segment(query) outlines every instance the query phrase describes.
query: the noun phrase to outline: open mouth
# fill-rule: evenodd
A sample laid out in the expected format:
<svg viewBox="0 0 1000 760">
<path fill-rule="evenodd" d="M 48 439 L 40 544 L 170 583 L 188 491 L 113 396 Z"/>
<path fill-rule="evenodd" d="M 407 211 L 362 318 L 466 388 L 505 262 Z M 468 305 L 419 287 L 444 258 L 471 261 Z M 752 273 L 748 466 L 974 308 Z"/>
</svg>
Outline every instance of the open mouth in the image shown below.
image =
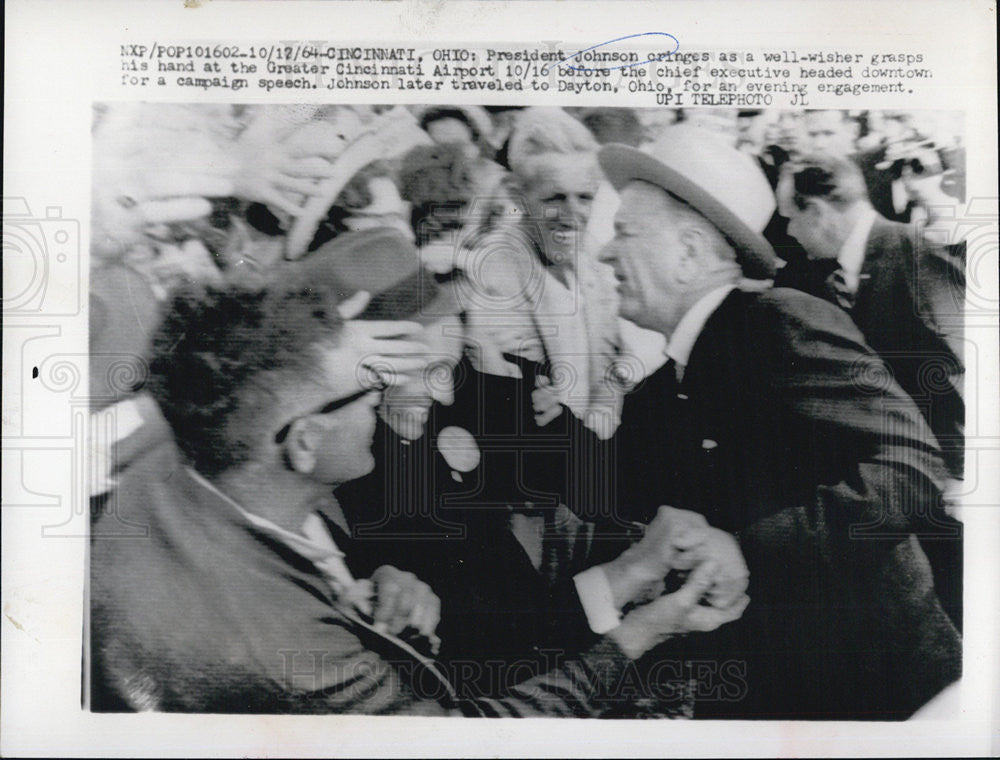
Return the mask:
<svg viewBox="0 0 1000 760">
<path fill-rule="evenodd" d="M 555 221 L 549 224 L 550 233 L 553 240 L 558 243 L 564 243 L 574 240 L 579 229 L 578 225 L 572 222 Z"/>
</svg>

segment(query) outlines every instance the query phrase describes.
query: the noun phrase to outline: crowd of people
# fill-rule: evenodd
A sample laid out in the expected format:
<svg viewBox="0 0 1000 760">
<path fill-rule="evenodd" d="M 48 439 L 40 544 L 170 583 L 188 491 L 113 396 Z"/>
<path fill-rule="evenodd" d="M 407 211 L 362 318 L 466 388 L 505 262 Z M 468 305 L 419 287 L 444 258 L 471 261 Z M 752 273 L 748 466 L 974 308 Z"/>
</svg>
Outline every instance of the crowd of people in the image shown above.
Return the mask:
<svg viewBox="0 0 1000 760">
<path fill-rule="evenodd" d="M 965 191 L 961 125 L 945 114 L 527 107 L 107 104 L 94 113 L 90 384 L 94 434 L 88 683 L 91 709 L 513 716 L 901 719 L 961 676 L 962 530 L 949 501 L 963 475 L 963 361 L 964 245 L 947 223 Z"/>
</svg>

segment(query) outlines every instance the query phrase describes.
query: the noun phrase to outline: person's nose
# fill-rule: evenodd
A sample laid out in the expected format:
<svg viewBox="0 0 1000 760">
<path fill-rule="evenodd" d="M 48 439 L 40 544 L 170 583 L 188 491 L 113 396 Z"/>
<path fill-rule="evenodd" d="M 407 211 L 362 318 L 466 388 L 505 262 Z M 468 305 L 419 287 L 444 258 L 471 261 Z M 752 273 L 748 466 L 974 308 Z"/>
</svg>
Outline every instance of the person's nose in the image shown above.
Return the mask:
<svg viewBox="0 0 1000 760">
<path fill-rule="evenodd" d="M 589 216 L 589 204 L 585 199 L 574 196 L 567 200 L 567 210 L 572 220 L 578 224 L 585 224 Z"/>
</svg>

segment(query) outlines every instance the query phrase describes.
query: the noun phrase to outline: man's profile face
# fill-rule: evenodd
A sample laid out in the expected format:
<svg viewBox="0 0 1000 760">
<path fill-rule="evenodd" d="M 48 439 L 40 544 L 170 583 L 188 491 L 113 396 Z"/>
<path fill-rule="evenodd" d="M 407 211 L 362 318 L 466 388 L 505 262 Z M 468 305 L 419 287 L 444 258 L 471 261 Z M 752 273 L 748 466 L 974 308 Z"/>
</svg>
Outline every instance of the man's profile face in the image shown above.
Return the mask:
<svg viewBox="0 0 1000 760">
<path fill-rule="evenodd" d="M 680 227 L 675 216 L 670 211 L 671 202 L 665 191 L 648 183 L 634 180 L 620 192 L 621 203 L 615 218 L 615 238 L 601 251 L 600 260 L 613 268 L 617 280 L 621 315 L 641 326 L 660 331 L 669 336 L 676 325 L 680 310 L 678 295 L 683 292 L 684 286 L 677 276 L 677 267 L 682 250 L 679 239 Z"/>
<path fill-rule="evenodd" d="M 839 252 L 839 245 L 831 239 L 830 226 L 837 223 L 829 206 L 825 202 L 806 199 L 804 209 L 795 202 L 793 180 L 791 174 L 785 174 L 779 182 L 777 192 L 779 214 L 789 220 L 787 233 L 798 241 L 811 259 L 835 258 Z"/>
<path fill-rule="evenodd" d="M 308 376 L 285 391 L 292 403 L 288 405 L 290 422 L 301 419 L 309 423 L 318 436 L 314 442 L 315 466 L 307 475 L 312 479 L 324 483 L 342 483 L 362 477 L 374 468 L 374 459 L 371 451 L 376 421 L 375 410 L 381 395 L 378 391 L 366 389 L 364 385 L 365 374 L 361 366 L 361 355 L 350 346 L 315 345 L 312 350 L 318 353 L 317 367 Z M 285 447 L 298 445 L 292 435 L 284 443 Z M 326 405 L 338 407 L 330 412 L 323 409 Z"/>
<path fill-rule="evenodd" d="M 316 481 L 329 484 L 341 484 L 361 477 L 372 471 L 375 465 L 372 449 L 376 418 L 375 411 L 380 395 L 376 390 L 369 392 L 334 412 L 317 414 L 313 416 L 324 429 L 316 455 L 316 466 L 311 476 Z"/>
<path fill-rule="evenodd" d="M 804 140 L 803 127 L 797 118 L 797 114 L 790 112 L 781 112 L 774 121 L 767 125 L 763 139 L 766 146 L 772 144 L 782 148 L 790 153 L 796 153 L 802 149 Z"/>
<path fill-rule="evenodd" d="M 820 111 L 807 113 L 804 118 L 806 136 L 810 150 L 816 152 L 844 156 L 852 154 L 855 149 L 854 143 L 855 131 L 850 123 L 840 111 Z"/>
</svg>

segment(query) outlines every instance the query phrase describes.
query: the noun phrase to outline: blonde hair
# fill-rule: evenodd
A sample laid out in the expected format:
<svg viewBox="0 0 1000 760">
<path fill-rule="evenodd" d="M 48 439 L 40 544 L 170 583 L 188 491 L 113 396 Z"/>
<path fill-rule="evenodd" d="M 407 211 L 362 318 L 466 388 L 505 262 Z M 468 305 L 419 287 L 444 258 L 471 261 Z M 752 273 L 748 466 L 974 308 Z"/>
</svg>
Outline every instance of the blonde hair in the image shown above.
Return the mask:
<svg viewBox="0 0 1000 760">
<path fill-rule="evenodd" d="M 508 149 L 508 162 L 512 171 L 521 178 L 532 173 L 534 157 L 547 154 L 595 153 L 599 146 L 595 137 L 584 125 L 560 108 L 550 107 L 532 107 L 524 110 L 517 118 L 510 139 Z"/>
</svg>

